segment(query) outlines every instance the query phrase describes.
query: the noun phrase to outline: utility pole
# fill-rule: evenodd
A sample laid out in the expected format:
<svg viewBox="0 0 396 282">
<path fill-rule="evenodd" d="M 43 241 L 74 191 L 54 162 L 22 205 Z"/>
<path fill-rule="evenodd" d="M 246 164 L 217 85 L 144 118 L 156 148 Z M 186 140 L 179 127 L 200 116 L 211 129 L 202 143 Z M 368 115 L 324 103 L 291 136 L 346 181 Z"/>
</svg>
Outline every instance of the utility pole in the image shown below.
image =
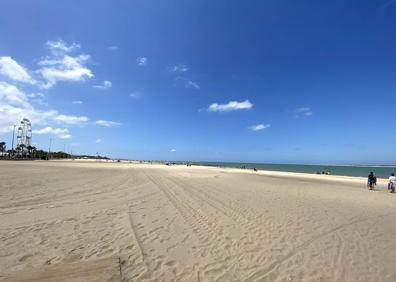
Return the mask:
<svg viewBox="0 0 396 282">
<path fill-rule="evenodd" d="M 47 158 L 49 161 L 50 157 L 51 149 L 52 142 L 52 138 L 50 138 L 49 148 L 48 152 L 48 156 Z"/>
<path fill-rule="evenodd" d="M 13 130 L 12 145 L 12 151 L 11 152 L 13 156 L 14 154 L 14 138 L 16 125 L 13 125 Z"/>
</svg>

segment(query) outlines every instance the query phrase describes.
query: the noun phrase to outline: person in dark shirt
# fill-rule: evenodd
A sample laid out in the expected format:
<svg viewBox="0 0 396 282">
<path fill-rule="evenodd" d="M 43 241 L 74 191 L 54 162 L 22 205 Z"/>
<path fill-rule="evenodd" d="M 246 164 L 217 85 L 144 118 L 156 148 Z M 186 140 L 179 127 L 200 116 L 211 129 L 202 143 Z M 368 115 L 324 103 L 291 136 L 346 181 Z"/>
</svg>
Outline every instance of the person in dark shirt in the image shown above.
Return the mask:
<svg viewBox="0 0 396 282">
<path fill-rule="evenodd" d="M 394 173 L 393 172 L 389 178 L 388 185 L 388 190 L 390 193 L 394 193 L 395 191 L 396 178 Z"/>
<path fill-rule="evenodd" d="M 369 176 L 368 174 L 368 180 L 367 187 L 370 189 L 368 190 L 373 190 L 375 185 L 376 185 L 377 179 L 374 173 L 373 172 L 370 172 Z"/>
</svg>

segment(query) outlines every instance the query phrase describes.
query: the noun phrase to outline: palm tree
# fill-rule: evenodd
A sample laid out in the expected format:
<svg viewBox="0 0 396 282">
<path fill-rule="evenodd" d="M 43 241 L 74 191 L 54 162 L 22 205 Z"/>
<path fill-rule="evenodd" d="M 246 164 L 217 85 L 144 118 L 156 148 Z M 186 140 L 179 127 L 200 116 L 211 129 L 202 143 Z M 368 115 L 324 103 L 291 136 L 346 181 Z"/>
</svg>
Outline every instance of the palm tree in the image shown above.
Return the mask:
<svg viewBox="0 0 396 282">
<path fill-rule="evenodd" d="M 0 157 L 3 158 L 4 158 L 6 154 L 5 155 L 6 149 L 6 143 L 4 142 L 0 142 Z"/>
<path fill-rule="evenodd" d="M 18 144 L 20 145 L 17 145 L 16 149 L 17 155 L 21 158 L 23 158 L 25 154 L 26 148 L 27 147 L 23 144 Z"/>
<path fill-rule="evenodd" d="M 29 144 L 26 148 L 28 152 L 28 157 L 31 158 L 32 156 L 32 152 L 36 150 L 36 147 L 30 145 Z"/>
<path fill-rule="evenodd" d="M 4 142 L 0 142 L 0 152 L 4 153 L 6 150 L 6 143 Z"/>
<path fill-rule="evenodd" d="M 37 148 L 34 146 L 30 146 L 30 150 L 29 155 L 31 158 L 35 156 L 36 154 Z"/>
</svg>

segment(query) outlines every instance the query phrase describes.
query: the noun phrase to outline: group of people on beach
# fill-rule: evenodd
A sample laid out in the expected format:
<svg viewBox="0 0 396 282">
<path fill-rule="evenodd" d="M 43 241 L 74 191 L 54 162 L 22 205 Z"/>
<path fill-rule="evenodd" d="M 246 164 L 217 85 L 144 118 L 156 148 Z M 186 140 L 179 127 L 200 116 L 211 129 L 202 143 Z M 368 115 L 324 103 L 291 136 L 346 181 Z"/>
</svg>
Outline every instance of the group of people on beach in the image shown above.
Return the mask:
<svg viewBox="0 0 396 282">
<path fill-rule="evenodd" d="M 368 190 L 373 190 L 375 185 L 377 184 L 377 178 L 374 173 L 375 172 L 370 172 L 370 174 L 368 176 L 368 180 L 367 187 L 370 189 Z M 389 178 L 388 181 L 388 190 L 390 193 L 394 193 L 395 192 L 396 182 L 396 178 L 394 173 L 392 173 Z"/>
</svg>

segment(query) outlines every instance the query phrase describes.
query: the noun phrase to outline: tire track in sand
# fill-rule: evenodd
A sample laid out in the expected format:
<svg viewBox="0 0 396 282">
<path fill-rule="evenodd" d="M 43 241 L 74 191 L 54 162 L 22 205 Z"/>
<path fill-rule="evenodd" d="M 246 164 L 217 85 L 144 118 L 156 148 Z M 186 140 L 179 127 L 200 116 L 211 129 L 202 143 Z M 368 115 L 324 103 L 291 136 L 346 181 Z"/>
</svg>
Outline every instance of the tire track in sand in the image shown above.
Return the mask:
<svg viewBox="0 0 396 282">
<path fill-rule="evenodd" d="M 206 257 L 209 255 L 214 258 L 214 262 L 208 264 L 203 267 L 199 267 L 197 275 L 201 278 L 207 276 L 216 276 L 215 280 L 209 279 L 212 281 L 218 280 L 222 276 L 227 275 L 228 279 L 232 278 L 233 280 L 238 279 L 235 277 L 229 277 L 229 273 L 223 268 L 223 265 L 228 263 L 231 258 L 231 254 L 227 251 L 227 255 L 223 257 L 219 255 L 224 251 L 221 247 L 219 250 L 219 242 L 224 242 L 224 234 L 215 224 L 211 224 L 209 218 L 201 213 L 199 208 L 195 208 L 191 205 L 195 204 L 186 198 L 180 198 L 182 193 L 178 193 L 173 189 L 182 189 L 179 185 L 171 181 L 165 177 L 155 177 L 152 175 L 147 175 L 148 178 L 152 180 L 179 212 L 184 219 L 185 223 L 189 225 L 195 236 L 201 243 L 201 245 L 197 246 L 197 250 L 201 252 L 201 256 Z M 234 274 L 238 272 L 234 270 Z"/>
</svg>

